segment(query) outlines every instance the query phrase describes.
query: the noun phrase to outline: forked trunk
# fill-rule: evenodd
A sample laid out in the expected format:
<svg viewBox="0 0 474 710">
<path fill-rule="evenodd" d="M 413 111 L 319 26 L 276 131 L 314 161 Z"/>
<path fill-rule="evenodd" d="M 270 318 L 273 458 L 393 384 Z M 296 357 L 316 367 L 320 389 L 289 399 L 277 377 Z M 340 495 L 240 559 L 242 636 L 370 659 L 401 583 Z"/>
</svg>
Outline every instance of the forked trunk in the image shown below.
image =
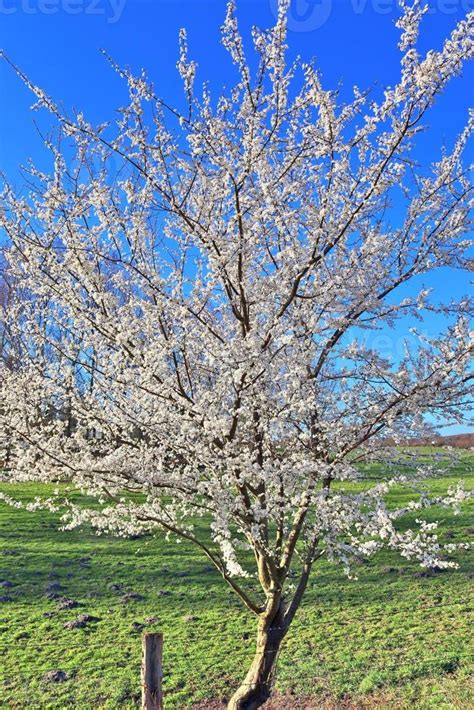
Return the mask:
<svg viewBox="0 0 474 710">
<path fill-rule="evenodd" d="M 281 644 L 286 634 L 288 627 L 283 621 L 283 616 L 280 612 L 271 620 L 262 620 L 259 624 L 257 638 L 256 652 L 252 663 L 244 680 L 231 699 L 228 705 L 228 710 L 255 710 L 261 707 L 270 696 L 272 689 L 278 656 Z"/>
</svg>

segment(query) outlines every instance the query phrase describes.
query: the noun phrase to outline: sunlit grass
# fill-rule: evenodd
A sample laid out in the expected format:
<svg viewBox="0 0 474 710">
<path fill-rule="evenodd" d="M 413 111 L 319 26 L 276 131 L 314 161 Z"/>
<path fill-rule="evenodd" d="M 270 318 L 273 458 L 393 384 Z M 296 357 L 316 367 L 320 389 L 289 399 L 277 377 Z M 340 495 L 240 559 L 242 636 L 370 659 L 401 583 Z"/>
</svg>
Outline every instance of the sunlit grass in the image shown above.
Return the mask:
<svg viewBox="0 0 474 710">
<path fill-rule="evenodd" d="M 0 708 L 58 710 L 69 707 L 86 710 L 138 708 L 142 628 L 165 633 L 165 683 L 167 708 L 184 709 L 203 698 L 228 697 L 230 688 L 241 679 L 253 650 L 254 621 L 196 550 L 185 544 L 169 544 L 159 535 L 130 540 L 94 536 L 89 530 L 58 531 L 58 517 L 46 512 L 29 513 L 0 504 L 0 580 L 14 585 L 0 589 L 0 595 L 13 598 L 0 604 Z M 316 568 L 312 585 L 285 644 L 279 666 L 279 689 L 299 695 L 362 698 L 384 692 L 388 708 L 469 708 L 473 698 L 468 679 L 470 666 L 469 625 L 472 608 L 469 554 L 460 555 L 461 569 L 436 574 L 431 577 L 420 576 L 421 568 L 385 552 L 358 569 L 358 581 L 346 580 L 340 569 L 323 562 Z M 458 517 L 447 511 L 429 510 L 428 518 L 440 520 L 444 539 L 456 542 L 468 539 L 474 525 L 468 505 Z M 2 484 L 1 489 L 25 501 L 48 492 L 45 486 Z M 447 476 L 429 483 L 431 489 L 442 494 L 460 475 L 469 480 L 468 456 L 459 470 L 447 472 Z M 81 602 L 77 609 L 57 611 L 57 602 L 46 597 L 48 584 L 61 584 L 60 594 Z M 101 620 L 82 629 L 66 630 L 62 624 L 82 613 L 92 614 Z M 48 684 L 42 676 L 53 668 L 67 671 L 68 681 Z M 144 597 L 143 601 L 121 602 L 117 584 Z M 391 494 L 392 504 L 400 504 L 410 494 L 398 488 Z M 158 617 L 156 622 L 146 622 L 147 617 Z"/>
</svg>

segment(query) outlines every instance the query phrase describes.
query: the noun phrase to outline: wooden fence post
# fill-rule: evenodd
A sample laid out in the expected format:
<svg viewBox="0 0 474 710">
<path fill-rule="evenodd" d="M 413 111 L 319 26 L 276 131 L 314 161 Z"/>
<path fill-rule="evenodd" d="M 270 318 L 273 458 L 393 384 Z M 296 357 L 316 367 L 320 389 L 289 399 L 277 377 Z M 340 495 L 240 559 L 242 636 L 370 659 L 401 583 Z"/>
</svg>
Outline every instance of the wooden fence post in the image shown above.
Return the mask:
<svg viewBox="0 0 474 710">
<path fill-rule="evenodd" d="M 162 662 L 163 636 L 159 633 L 146 633 L 143 637 L 142 648 L 143 652 L 141 676 L 142 688 L 142 710 L 163 710 L 162 673 Z"/>
</svg>

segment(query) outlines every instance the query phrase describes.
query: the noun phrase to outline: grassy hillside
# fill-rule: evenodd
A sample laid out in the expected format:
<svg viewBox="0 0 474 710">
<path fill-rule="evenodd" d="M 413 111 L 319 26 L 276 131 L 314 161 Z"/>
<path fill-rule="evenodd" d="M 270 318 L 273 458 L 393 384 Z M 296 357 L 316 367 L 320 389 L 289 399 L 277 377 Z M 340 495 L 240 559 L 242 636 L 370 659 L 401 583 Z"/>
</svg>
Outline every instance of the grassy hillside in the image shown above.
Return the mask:
<svg viewBox="0 0 474 710">
<path fill-rule="evenodd" d="M 168 544 L 160 535 L 133 540 L 97 537 L 87 530 L 59 532 L 57 515 L 44 512 L 30 513 L 0 505 L 0 708 L 12 710 L 27 708 L 58 710 L 65 708 L 116 710 L 138 708 L 142 630 L 162 630 L 165 635 L 165 681 L 167 710 L 190 708 L 200 700 L 228 697 L 230 688 L 240 680 L 253 651 L 253 620 L 200 555 L 187 545 Z M 359 581 L 348 581 L 339 569 L 324 562 L 316 568 L 313 583 L 284 648 L 279 667 L 279 688 L 287 693 L 336 699 L 348 698 L 372 708 L 472 708 L 473 687 L 469 687 L 469 618 L 473 605 L 469 555 L 461 556 L 461 569 L 426 576 L 418 566 L 386 552 L 359 569 Z M 443 538 L 456 542 L 472 537 L 474 523 L 467 507 L 459 517 L 445 511 L 430 511 L 429 518 L 442 520 Z M 1 484 L 1 489 L 25 501 L 48 492 L 45 486 Z M 64 628 L 64 623 L 77 619 L 81 613 L 97 618 L 78 628 Z M 45 680 L 45 672 L 62 669 L 68 676 L 62 683 Z M 431 482 L 431 487 L 441 492 L 455 481 L 452 477 Z M 76 608 L 62 609 L 56 594 L 79 603 Z M 406 492 L 394 492 L 394 502 L 400 502 Z M 469 476 L 466 456 L 464 478 Z"/>
</svg>

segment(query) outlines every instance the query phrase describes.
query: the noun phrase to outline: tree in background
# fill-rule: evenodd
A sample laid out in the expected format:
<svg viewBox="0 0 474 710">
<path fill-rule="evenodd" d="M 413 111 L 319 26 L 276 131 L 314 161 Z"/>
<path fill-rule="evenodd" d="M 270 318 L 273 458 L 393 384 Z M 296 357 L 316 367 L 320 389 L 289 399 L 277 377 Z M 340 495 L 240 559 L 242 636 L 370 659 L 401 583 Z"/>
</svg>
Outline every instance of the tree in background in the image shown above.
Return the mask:
<svg viewBox="0 0 474 710">
<path fill-rule="evenodd" d="M 400 81 L 377 98 L 355 87 L 352 101 L 342 104 L 336 92 L 324 89 L 315 65 L 285 61 L 287 0 L 282 0 L 274 28 L 252 31 L 257 68 L 250 71 L 231 1 L 221 36 L 240 77 L 231 91 L 216 98 L 195 88 L 196 65 L 189 60 L 183 31 L 178 69 L 185 85 L 186 109 L 180 112 L 157 97 L 148 79 L 114 67 L 128 84 L 130 99 L 115 124 L 92 126 L 81 113 L 70 117 L 17 69 L 37 98 L 37 107 L 48 109 L 58 120 L 58 135 L 46 143 L 55 160 L 51 175 L 31 168 L 32 192 L 21 198 L 5 183 L 1 194 L 0 223 L 9 240 L 8 270 L 25 288 L 25 297 L 8 311 L 9 329 L 22 342 L 21 364 L 1 371 L 2 420 L 11 433 L 10 475 L 16 480 L 67 481 L 102 502 L 98 509 L 65 502 L 70 527 L 88 523 L 103 531 L 128 535 L 158 528 L 196 544 L 255 617 L 258 631 L 254 661 L 228 706 L 234 710 L 257 708 L 270 696 L 279 648 L 301 603 L 315 562 L 324 557 L 350 570 L 353 561 L 387 546 L 427 567 L 455 565 L 444 556 L 457 545 L 439 545 L 435 525 L 421 520 L 410 530 L 397 524 L 402 514 L 434 504 L 458 505 L 465 495 L 461 486 L 439 501 L 417 494 L 404 510 L 386 506 L 386 494 L 395 483 L 410 486 L 433 470 L 412 457 L 410 467 L 387 445 L 426 430 L 426 415 L 460 423 L 468 407 L 468 300 L 440 305 L 430 300 L 429 277 L 438 268 L 465 269 L 473 189 L 462 157 L 474 124 L 471 116 L 464 131 L 428 167 L 415 164 L 412 152 L 428 109 L 472 52 L 469 18 L 458 23 L 441 49 L 420 56 L 417 47 L 419 26 L 426 9 L 420 2 L 404 3 L 400 20 Z M 431 312 L 443 313 L 446 330 L 433 338 L 415 333 L 399 361 L 387 359 L 367 344 L 365 335 L 411 317 L 421 320 Z M 366 481 L 359 461 L 382 461 L 391 473 L 380 483 Z M 197 537 L 192 521 L 200 515 L 207 526 L 207 537 Z"/>
</svg>

